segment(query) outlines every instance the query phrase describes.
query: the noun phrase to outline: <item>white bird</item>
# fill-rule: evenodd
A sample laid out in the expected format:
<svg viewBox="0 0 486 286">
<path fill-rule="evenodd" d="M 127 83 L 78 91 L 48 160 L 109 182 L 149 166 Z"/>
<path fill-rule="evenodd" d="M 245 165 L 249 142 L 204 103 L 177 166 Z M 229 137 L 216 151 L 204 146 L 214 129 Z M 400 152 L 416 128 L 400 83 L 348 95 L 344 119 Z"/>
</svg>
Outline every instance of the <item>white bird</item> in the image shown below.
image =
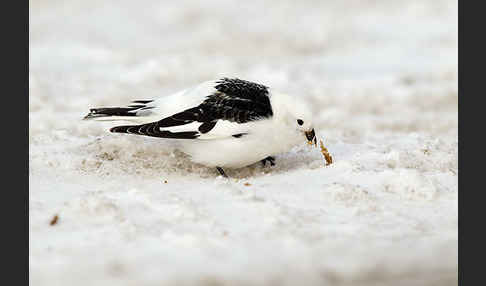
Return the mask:
<svg viewBox="0 0 486 286">
<path fill-rule="evenodd" d="M 222 176 L 226 177 L 223 168 L 241 168 L 260 161 L 264 164 L 268 161 L 274 166 L 274 155 L 285 152 L 303 141 L 303 135 L 310 144 L 316 144 L 316 137 L 312 122 L 312 115 L 308 107 L 298 98 L 279 93 L 266 86 L 245 80 L 225 78 L 202 83 L 192 88 L 153 100 L 137 100 L 127 107 L 94 108 L 83 118 L 101 121 L 116 121 L 121 120 L 131 122 L 137 125 L 124 125 L 111 128 L 110 132 L 135 134 L 176 140 L 178 149 L 190 156 L 192 161 L 210 167 L 216 167 Z"/>
</svg>

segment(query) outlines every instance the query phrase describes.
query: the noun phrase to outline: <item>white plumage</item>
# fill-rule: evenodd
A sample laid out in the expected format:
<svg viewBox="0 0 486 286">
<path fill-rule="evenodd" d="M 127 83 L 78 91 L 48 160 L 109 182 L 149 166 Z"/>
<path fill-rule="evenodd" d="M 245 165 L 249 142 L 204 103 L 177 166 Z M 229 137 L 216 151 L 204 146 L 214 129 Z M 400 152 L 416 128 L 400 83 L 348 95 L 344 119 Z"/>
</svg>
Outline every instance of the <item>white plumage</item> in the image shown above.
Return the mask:
<svg viewBox="0 0 486 286">
<path fill-rule="evenodd" d="M 191 156 L 192 161 L 211 167 L 217 167 L 224 176 L 223 167 L 238 168 L 252 164 L 274 155 L 288 151 L 295 145 L 316 140 L 310 111 L 298 98 L 279 93 L 265 86 L 244 80 L 223 78 L 219 80 L 209 81 L 171 95 L 152 100 L 143 100 L 135 101 L 128 107 L 106 108 L 94 108 L 84 119 L 131 122 L 138 125 L 115 126 L 109 131 L 158 137 L 175 141 L 181 151 Z"/>
</svg>

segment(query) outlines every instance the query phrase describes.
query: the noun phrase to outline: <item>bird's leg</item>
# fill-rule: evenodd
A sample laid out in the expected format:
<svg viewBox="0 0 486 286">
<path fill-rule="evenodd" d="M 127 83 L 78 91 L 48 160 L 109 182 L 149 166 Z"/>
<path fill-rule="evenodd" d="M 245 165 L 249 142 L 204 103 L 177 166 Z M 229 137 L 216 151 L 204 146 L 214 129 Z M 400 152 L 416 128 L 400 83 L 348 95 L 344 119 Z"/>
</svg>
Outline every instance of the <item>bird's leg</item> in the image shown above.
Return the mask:
<svg viewBox="0 0 486 286">
<path fill-rule="evenodd" d="M 265 166 L 267 161 L 269 161 L 271 166 L 274 166 L 275 164 L 275 157 L 269 156 L 267 157 L 262 160 L 261 161 L 262 165 Z"/>
<path fill-rule="evenodd" d="M 216 167 L 218 171 L 223 177 L 228 178 L 228 177 L 225 173 L 223 169 L 220 167 Z"/>
</svg>

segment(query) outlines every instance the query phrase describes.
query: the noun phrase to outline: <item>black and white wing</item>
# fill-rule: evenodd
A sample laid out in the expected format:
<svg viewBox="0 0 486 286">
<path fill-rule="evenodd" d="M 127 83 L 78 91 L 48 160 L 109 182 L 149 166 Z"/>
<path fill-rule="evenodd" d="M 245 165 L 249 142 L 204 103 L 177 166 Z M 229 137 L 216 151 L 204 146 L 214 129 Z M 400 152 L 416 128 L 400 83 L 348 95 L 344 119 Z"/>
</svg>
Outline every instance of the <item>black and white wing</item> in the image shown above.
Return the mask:
<svg viewBox="0 0 486 286">
<path fill-rule="evenodd" d="M 139 125 L 130 125 L 114 127 L 110 129 L 111 132 L 135 134 L 155 137 L 179 139 L 211 139 L 228 137 L 232 136 L 237 138 L 250 132 L 246 123 L 271 118 L 273 114 L 272 108 L 270 103 L 268 87 L 255 83 L 235 78 L 235 79 L 224 78 L 214 82 L 214 85 L 210 92 L 199 105 L 184 110 L 157 121 Z M 214 129 L 218 124 L 225 128 Z M 164 104 L 158 100 L 158 105 Z M 184 100 L 183 96 L 180 100 Z"/>
</svg>

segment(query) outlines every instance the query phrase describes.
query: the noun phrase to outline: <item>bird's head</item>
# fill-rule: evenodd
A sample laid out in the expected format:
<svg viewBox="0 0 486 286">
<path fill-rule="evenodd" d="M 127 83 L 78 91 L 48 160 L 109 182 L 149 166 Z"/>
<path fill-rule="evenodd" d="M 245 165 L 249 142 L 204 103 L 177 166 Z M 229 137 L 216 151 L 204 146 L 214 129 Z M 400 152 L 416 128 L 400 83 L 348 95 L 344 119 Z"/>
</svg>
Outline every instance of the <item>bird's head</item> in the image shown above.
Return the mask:
<svg viewBox="0 0 486 286">
<path fill-rule="evenodd" d="M 278 94 L 273 99 L 272 105 L 274 106 L 274 115 L 276 119 L 282 122 L 291 130 L 295 131 L 295 133 L 302 135 L 306 139 L 308 143 L 317 145 L 317 141 L 312 118 L 312 113 L 309 107 L 302 101 L 298 98 L 291 97 L 285 94 Z"/>
</svg>

